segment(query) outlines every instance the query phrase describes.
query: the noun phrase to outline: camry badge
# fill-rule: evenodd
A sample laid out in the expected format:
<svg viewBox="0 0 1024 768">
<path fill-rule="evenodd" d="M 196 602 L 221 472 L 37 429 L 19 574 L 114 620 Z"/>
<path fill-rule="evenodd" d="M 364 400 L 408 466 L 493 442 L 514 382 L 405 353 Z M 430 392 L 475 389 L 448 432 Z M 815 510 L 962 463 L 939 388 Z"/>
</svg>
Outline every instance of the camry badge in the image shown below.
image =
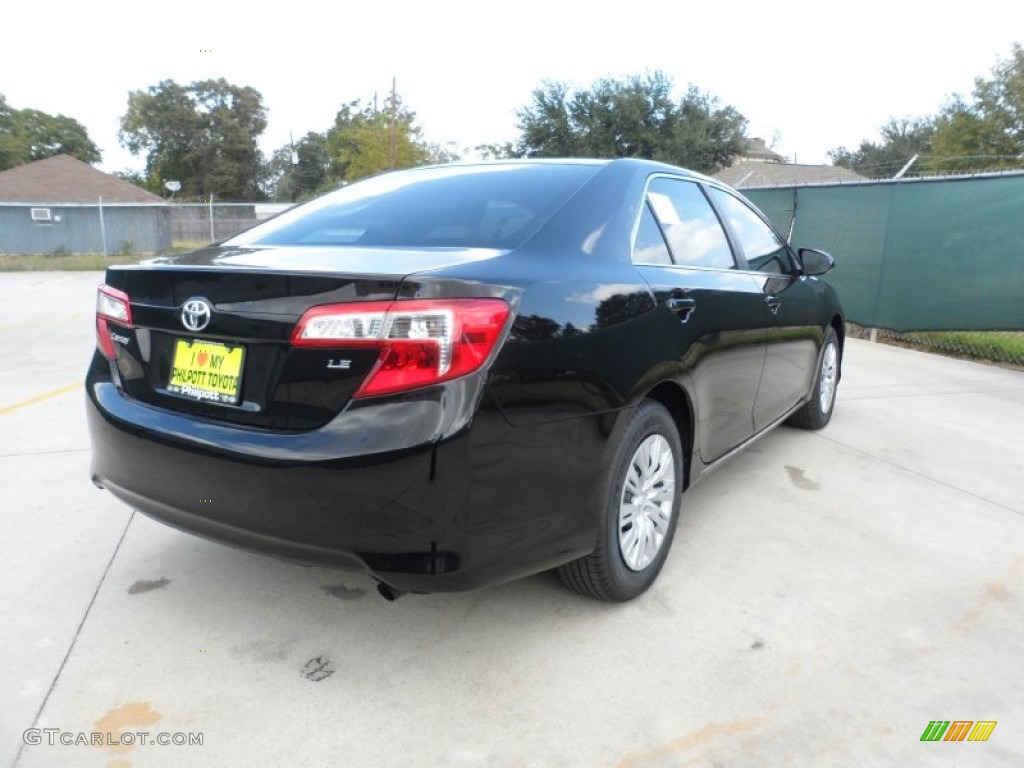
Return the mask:
<svg viewBox="0 0 1024 768">
<path fill-rule="evenodd" d="M 195 297 L 187 300 L 182 307 L 181 318 L 183 326 L 188 330 L 195 332 L 203 330 L 209 323 L 211 318 L 211 308 L 209 303 L 203 298 Z"/>
</svg>

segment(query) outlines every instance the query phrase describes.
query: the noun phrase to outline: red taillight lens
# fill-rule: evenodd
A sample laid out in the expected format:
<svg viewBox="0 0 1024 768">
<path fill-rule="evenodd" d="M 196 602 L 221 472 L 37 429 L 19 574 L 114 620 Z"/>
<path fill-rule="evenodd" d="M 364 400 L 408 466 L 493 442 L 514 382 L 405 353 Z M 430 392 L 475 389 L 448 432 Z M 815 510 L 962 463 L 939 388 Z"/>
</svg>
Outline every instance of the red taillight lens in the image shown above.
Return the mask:
<svg viewBox="0 0 1024 768">
<path fill-rule="evenodd" d="M 127 294 L 119 290 L 106 285 L 102 285 L 98 287 L 96 309 L 97 344 L 104 356 L 111 360 L 116 359 L 116 351 L 110 336 L 109 322 L 112 321 L 124 327 L 131 327 L 132 323 L 130 300 Z"/>
<path fill-rule="evenodd" d="M 312 308 L 303 315 L 292 335 L 292 345 L 342 348 L 372 346 L 380 349 L 378 360 L 354 396 L 361 397 L 394 393 L 459 377 L 479 369 L 491 353 L 503 330 L 509 314 L 508 305 L 501 299 L 455 299 L 451 300 L 417 300 L 330 305 Z"/>
</svg>

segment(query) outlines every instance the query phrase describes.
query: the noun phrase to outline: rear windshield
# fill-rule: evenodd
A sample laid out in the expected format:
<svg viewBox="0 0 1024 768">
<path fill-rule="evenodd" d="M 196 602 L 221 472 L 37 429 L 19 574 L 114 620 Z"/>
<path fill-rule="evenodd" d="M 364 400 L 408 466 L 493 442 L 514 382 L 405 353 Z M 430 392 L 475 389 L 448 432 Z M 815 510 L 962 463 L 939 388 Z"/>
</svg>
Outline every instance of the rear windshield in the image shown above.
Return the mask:
<svg viewBox="0 0 1024 768">
<path fill-rule="evenodd" d="M 454 166 L 391 173 L 358 182 L 299 207 L 226 241 L 225 246 L 273 245 L 514 248 L 523 243 L 602 166 L 595 164 L 501 164 L 489 166 Z"/>
</svg>

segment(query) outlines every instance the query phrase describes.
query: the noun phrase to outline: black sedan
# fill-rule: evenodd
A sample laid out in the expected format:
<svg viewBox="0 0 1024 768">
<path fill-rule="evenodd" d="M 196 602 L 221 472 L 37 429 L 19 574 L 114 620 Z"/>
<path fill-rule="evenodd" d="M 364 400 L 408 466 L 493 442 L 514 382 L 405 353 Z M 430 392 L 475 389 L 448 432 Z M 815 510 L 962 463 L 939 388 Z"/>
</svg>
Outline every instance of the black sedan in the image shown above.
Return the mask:
<svg viewBox="0 0 1024 768">
<path fill-rule="evenodd" d="M 472 589 L 555 568 L 569 587 L 607 601 L 633 599 L 656 579 L 671 546 L 684 492 L 714 466 L 783 421 L 813 430 L 829 423 L 841 368 L 845 317 L 834 292 L 820 277 L 834 262 L 823 251 L 794 251 L 744 198 L 709 178 L 655 162 L 623 159 L 508 162 L 434 167 L 390 173 L 348 186 L 199 252 L 108 270 L 97 297 L 97 349 L 86 377 L 94 482 L 152 518 L 213 540 L 315 564 L 366 569 L 385 595 Z"/>
</svg>

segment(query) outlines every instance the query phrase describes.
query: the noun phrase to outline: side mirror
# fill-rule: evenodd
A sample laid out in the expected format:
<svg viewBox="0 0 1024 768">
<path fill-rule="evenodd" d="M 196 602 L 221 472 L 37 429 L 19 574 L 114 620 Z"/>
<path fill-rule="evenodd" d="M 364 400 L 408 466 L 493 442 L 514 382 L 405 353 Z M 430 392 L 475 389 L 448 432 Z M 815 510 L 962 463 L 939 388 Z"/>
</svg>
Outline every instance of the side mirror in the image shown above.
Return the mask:
<svg viewBox="0 0 1024 768">
<path fill-rule="evenodd" d="M 835 267 L 835 259 L 826 252 L 819 250 L 808 248 L 800 248 L 798 254 L 799 260 L 804 274 L 811 276 L 823 275 Z"/>
</svg>

